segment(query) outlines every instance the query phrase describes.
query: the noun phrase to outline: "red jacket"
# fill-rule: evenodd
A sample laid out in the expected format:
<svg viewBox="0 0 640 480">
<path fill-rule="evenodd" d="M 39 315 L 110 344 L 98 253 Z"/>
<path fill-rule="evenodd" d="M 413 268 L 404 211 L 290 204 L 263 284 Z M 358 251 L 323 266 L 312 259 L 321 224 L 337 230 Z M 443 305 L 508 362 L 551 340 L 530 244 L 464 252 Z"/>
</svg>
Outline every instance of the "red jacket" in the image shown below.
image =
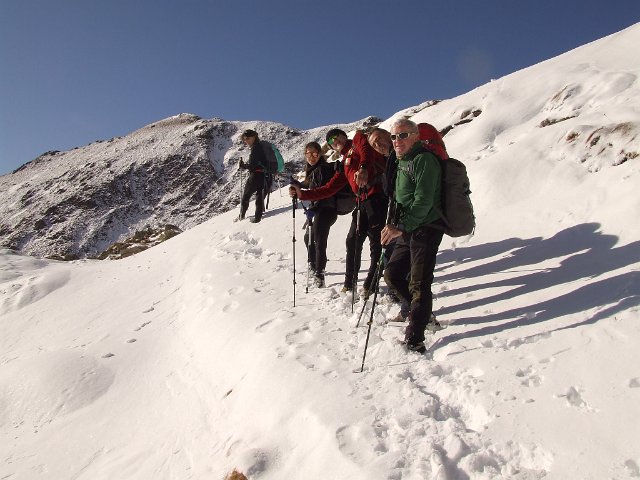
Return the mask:
<svg viewBox="0 0 640 480">
<path fill-rule="evenodd" d="M 343 160 L 344 172 L 337 172 L 326 184 L 321 187 L 310 190 L 302 190 L 300 199 L 313 201 L 331 197 L 338 192 L 348 183 L 356 196 L 359 190 L 355 180 L 355 173 L 360 169 L 361 165 L 365 167 L 368 173 L 368 188 L 361 200 L 373 194 L 383 192 L 382 176 L 385 170 L 385 159 L 369 145 L 367 138 L 362 131 L 358 130 L 355 134 L 353 140 L 348 140 L 341 153 Z"/>
</svg>

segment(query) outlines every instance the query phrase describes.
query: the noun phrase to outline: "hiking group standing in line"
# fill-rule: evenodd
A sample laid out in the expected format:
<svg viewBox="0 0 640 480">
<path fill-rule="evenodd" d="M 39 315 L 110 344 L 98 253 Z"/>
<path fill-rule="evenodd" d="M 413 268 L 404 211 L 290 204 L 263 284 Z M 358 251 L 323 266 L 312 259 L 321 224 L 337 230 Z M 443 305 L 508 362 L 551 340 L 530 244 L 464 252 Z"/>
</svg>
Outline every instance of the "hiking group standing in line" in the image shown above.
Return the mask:
<svg viewBox="0 0 640 480">
<path fill-rule="evenodd" d="M 449 158 L 441 136 L 435 128 L 427 124 L 416 124 L 406 118 L 392 123 L 391 132 L 376 126 L 368 135 L 358 130 L 351 140 L 343 130 L 331 129 L 326 135 L 327 145 L 342 158 L 337 162 L 328 162 L 318 142 L 310 142 L 305 147 L 305 180 L 301 182 L 292 181 L 288 191 L 293 199 L 310 202 L 305 209 L 308 228 L 304 239 L 308 249 L 308 262 L 317 287 L 325 287 L 326 252 L 329 233 L 338 216 L 338 195 L 346 189 L 355 201 L 350 228 L 345 241 L 346 251 L 345 275 L 342 291 L 355 293 L 364 240 L 369 238 L 370 264 L 361 292 L 365 301 L 377 286 L 380 274 L 376 269 L 384 254 L 384 278 L 392 296 L 400 302 L 401 310 L 396 320 L 407 321 L 403 343 L 409 351 L 425 352 L 424 330 L 435 331 L 443 328 L 433 315 L 432 286 L 437 253 L 448 224 L 443 215 L 443 160 Z M 243 141 L 252 148 L 247 168 L 255 175 L 247 180 L 241 204 L 240 218 L 244 218 L 252 194 L 257 192 L 255 222 L 259 222 L 264 210 L 263 193 L 268 187 L 258 165 L 264 165 L 264 154 L 255 147 L 260 142 L 256 133 L 249 130 L 242 134 Z"/>
</svg>

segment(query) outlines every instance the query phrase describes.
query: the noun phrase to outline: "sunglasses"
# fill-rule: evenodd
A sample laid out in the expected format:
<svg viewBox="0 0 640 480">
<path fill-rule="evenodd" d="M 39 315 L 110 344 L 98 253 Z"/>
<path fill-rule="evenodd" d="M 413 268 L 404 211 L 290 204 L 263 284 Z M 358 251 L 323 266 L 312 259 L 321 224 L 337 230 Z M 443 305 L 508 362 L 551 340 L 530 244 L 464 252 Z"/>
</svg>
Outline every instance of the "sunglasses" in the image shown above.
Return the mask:
<svg viewBox="0 0 640 480">
<path fill-rule="evenodd" d="M 403 132 L 401 133 L 395 134 L 391 134 L 390 136 L 392 141 L 398 140 L 402 140 L 406 139 L 411 135 L 415 134 L 417 132 Z"/>
<path fill-rule="evenodd" d="M 335 135 L 331 137 L 327 140 L 328 145 L 333 145 L 333 144 L 336 140 L 338 137 L 338 135 Z"/>
</svg>

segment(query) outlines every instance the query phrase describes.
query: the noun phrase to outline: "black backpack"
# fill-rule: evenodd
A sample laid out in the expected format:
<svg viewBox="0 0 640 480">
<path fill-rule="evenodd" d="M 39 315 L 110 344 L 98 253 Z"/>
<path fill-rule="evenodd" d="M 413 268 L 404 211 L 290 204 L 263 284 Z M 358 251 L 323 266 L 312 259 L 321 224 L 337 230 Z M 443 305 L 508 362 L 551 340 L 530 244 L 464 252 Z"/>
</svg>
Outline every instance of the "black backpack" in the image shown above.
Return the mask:
<svg viewBox="0 0 640 480">
<path fill-rule="evenodd" d="M 438 159 L 442 172 L 442 211 L 437 211 L 445 225 L 444 230 L 445 234 L 452 237 L 458 237 L 472 234 L 475 230 L 475 217 L 472 203 L 470 197 L 470 184 L 465 165 L 460 161 L 454 158 L 442 159 L 430 150 L 424 149 L 423 152 L 428 152 L 432 154 Z M 405 170 L 415 183 L 415 177 L 413 171 L 413 161 L 410 160 Z"/>
<path fill-rule="evenodd" d="M 353 192 L 349 183 L 347 183 L 341 190 L 334 195 L 336 203 L 336 210 L 339 215 L 344 215 L 352 213 L 357 204 L 356 197 Z M 338 161 L 334 162 L 334 172 L 344 172 L 343 162 Z"/>
<path fill-rule="evenodd" d="M 457 237 L 469 235 L 474 233 L 476 224 L 473 206 L 470 197 L 471 192 L 470 187 L 470 183 L 465 165 L 459 160 L 452 158 L 443 160 L 437 156 L 442 170 L 442 203 L 443 211 L 438 212 L 445 224 L 445 233 L 452 237 Z"/>
</svg>

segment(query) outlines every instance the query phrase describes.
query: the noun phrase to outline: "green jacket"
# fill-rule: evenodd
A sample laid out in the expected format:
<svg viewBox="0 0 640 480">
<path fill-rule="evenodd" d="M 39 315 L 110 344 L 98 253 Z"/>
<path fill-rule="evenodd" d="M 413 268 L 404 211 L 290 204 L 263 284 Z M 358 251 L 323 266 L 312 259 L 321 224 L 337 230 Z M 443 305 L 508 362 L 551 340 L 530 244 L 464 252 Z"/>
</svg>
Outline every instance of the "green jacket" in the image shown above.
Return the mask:
<svg viewBox="0 0 640 480">
<path fill-rule="evenodd" d="M 441 194 L 442 188 L 441 181 L 442 173 L 439 161 L 432 153 L 425 151 L 423 146 L 418 142 L 412 147 L 410 151 L 398 160 L 398 171 L 396 179 L 395 201 L 402 206 L 399 227 L 402 231 L 411 232 L 418 228 L 430 224 L 441 217 L 437 212 L 441 210 Z"/>
</svg>

